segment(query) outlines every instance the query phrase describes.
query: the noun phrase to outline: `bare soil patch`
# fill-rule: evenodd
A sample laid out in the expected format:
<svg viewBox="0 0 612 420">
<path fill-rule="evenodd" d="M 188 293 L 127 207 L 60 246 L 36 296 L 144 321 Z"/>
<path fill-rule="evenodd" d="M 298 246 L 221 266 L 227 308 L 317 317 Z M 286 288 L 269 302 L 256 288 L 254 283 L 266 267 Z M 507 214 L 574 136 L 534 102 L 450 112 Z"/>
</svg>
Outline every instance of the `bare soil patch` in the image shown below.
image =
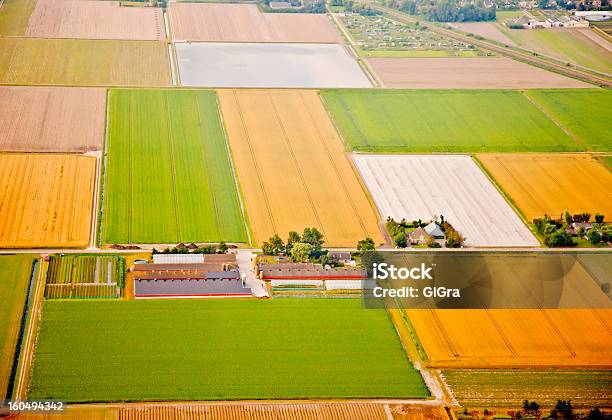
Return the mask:
<svg viewBox="0 0 612 420">
<path fill-rule="evenodd" d="M 516 46 L 516 43 L 502 32 L 499 28 L 499 23 L 489 22 L 463 22 L 454 24 L 459 30 L 481 36 L 488 39 L 512 46 Z"/>
<path fill-rule="evenodd" d="M 493 89 L 502 88 L 506 89 L 519 88 L 587 88 L 591 85 L 507 58 L 370 58 L 366 60 L 386 88 L 441 88 L 445 89 L 456 88 L 482 88 Z"/>
</svg>

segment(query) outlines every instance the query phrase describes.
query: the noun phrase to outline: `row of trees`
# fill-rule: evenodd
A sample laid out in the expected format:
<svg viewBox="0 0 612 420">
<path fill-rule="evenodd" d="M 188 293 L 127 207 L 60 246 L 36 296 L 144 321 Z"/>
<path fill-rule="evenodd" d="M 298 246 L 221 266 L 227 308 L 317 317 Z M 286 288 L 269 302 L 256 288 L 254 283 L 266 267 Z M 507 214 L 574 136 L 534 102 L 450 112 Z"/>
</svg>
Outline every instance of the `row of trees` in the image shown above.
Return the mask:
<svg viewBox="0 0 612 420">
<path fill-rule="evenodd" d="M 446 22 L 488 21 L 496 20 L 496 7 L 484 7 L 484 3 L 472 4 L 464 4 L 456 0 L 446 0 L 433 2 L 421 0 L 408 0 L 398 1 L 389 0 L 386 4 L 390 7 L 394 7 L 406 13 L 413 15 L 424 15 L 429 21 Z"/>
<path fill-rule="evenodd" d="M 223 254 L 227 253 L 229 248 L 227 244 L 223 241 L 216 245 L 208 245 L 200 247 L 195 248 L 182 244 L 180 244 L 175 247 L 170 247 L 160 251 L 154 248 L 153 247 L 152 254 L 187 254 L 191 253 L 196 254 Z"/>
<path fill-rule="evenodd" d="M 571 400 L 557 400 L 555 407 L 543 418 L 554 419 L 572 420 L 578 418 L 574 410 Z M 543 414 L 540 405 L 535 401 L 524 400 L 522 410 L 514 414 L 514 418 L 518 419 L 529 418 L 541 419 Z M 598 408 L 590 410 L 586 417 L 580 416 L 580 418 L 584 418 L 587 420 L 612 420 L 612 415 L 603 412 Z M 491 415 L 488 409 L 484 409 L 484 414 L 486 418 Z M 469 413 L 466 408 L 463 413 L 466 417 Z"/>
<path fill-rule="evenodd" d="M 557 219 L 553 219 L 546 215 L 542 218 L 535 218 L 533 222 L 537 232 L 543 237 L 545 245 L 551 247 L 569 247 L 577 245 L 574 238 L 586 238 L 593 245 L 604 243 L 612 242 L 612 227 L 604 222 L 604 215 L 600 214 L 595 214 L 595 220 L 588 229 L 584 226 L 580 226 L 576 229 L 569 229 L 574 224 L 583 224 L 590 223 L 591 217 L 591 213 L 578 213 L 573 215 L 566 211 L 564 215 L 561 216 Z"/>
<path fill-rule="evenodd" d="M 289 232 L 286 244 L 278 234 L 273 235 L 269 240 L 263 243 L 262 248 L 263 253 L 267 255 L 285 255 L 295 262 L 306 262 L 312 260 L 319 261 L 324 264 L 328 262 L 327 257 L 327 251 L 322 248 L 324 241 L 324 236 L 318 229 L 314 228 L 305 228 L 301 236 L 296 230 Z"/>
</svg>

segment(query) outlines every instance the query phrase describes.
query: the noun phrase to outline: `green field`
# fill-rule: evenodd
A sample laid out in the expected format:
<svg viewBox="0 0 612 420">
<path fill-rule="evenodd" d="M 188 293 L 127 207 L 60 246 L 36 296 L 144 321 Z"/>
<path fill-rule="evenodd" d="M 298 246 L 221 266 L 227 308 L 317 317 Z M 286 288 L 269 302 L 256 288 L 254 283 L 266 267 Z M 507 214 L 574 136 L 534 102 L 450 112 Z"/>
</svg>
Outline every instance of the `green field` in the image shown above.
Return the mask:
<svg viewBox="0 0 612 420">
<path fill-rule="evenodd" d="M 148 41 L 49 39 L 9 38 L 0 38 L 0 83 L 9 84 L 90 86 L 167 86 L 171 84 L 170 69 L 167 46 L 164 42 Z"/>
<path fill-rule="evenodd" d="M 246 242 L 247 238 L 226 142 L 214 92 L 201 90 L 113 90 L 110 94 L 110 118 L 107 172 L 105 187 L 103 238 L 104 243 L 154 243 L 201 242 Z"/>
<path fill-rule="evenodd" d="M 517 152 L 530 151 L 545 152 L 577 151 L 583 149 L 565 133 L 519 91 L 493 90 L 375 90 L 323 90 L 321 94 L 336 124 L 339 128 L 348 149 L 369 152 Z"/>
<path fill-rule="evenodd" d="M 576 30 L 566 29 L 527 30 L 502 28 L 503 32 L 522 48 L 555 58 L 564 62 L 568 62 L 592 69 L 601 72 L 608 73 L 612 73 L 612 53 L 600 45 L 580 33 Z"/>
<path fill-rule="evenodd" d="M 50 256 L 47 273 L 44 297 L 49 298 L 104 298 L 119 297 L 124 284 L 125 264 L 125 258 L 118 255 L 100 255 L 72 255 Z"/>
<path fill-rule="evenodd" d="M 482 55 L 477 51 L 459 51 L 437 50 L 375 50 L 365 51 L 358 47 L 357 49 L 360 56 L 378 58 L 436 58 L 459 57 L 476 57 Z"/>
<path fill-rule="evenodd" d="M 524 400 L 536 401 L 543 407 L 554 407 L 557 400 L 571 400 L 574 406 L 578 408 L 609 407 L 612 403 L 612 396 L 609 391 L 612 387 L 612 376 L 610 371 L 585 371 L 522 369 L 524 370 L 484 369 L 464 369 L 460 370 L 444 370 L 443 373 L 452 389 L 459 403 L 466 408 L 509 407 L 521 408 Z"/>
<path fill-rule="evenodd" d="M 612 108 L 612 91 L 604 89 L 557 90 L 528 91 L 525 93 L 534 100 L 556 121 L 580 139 L 578 140 L 586 145 L 590 151 L 612 151 L 612 127 L 610 123 L 609 113 Z"/>
<path fill-rule="evenodd" d="M 0 9 L 0 35 L 11 36 L 20 36 L 25 35 L 28 25 L 29 19 L 33 11 L 36 4 L 36 0 L 4 0 Z"/>
<path fill-rule="evenodd" d="M 279 299 L 269 300 L 45 301 L 29 399 L 56 398 L 69 401 L 197 400 L 253 399 L 429 397 L 419 372 L 410 364 L 385 310 L 364 309 L 359 299 Z"/>
<path fill-rule="evenodd" d="M 0 400 L 6 395 L 13 363 L 14 354 L 17 343 L 31 273 L 35 257 L 31 255 L 22 255 L 18 256 L 0 256 Z"/>
</svg>

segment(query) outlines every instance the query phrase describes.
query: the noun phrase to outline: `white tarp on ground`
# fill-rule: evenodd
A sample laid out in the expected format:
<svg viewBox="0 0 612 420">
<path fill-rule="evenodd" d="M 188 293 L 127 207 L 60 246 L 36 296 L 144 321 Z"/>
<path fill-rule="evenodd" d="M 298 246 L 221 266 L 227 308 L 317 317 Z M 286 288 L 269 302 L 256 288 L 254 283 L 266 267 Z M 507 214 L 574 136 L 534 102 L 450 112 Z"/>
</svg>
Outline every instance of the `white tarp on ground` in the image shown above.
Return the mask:
<svg viewBox="0 0 612 420">
<path fill-rule="evenodd" d="M 350 290 L 373 289 L 376 287 L 376 280 L 326 280 L 325 285 L 327 290 Z"/>
<path fill-rule="evenodd" d="M 466 239 L 466 246 L 486 246 L 495 247 L 518 246 L 539 246 L 538 242 L 521 220 L 469 155 L 354 155 L 355 162 L 384 219 L 389 216 L 397 220 L 404 218 L 409 221 L 420 219 L 427 221 L 433 217 L 443 215 Z"/>
<path fill-rule="evenodd" d="M 175 43 L 181 86 L 207 87 L 294 88 L 368 88 L 373 86 L 358 64 L 349 54 L 345 46 L 338 44 L 231 43 Z"/>
<path fill-rule="evenodd" d="M 286 286 L 302 287 L 305 286 L 313 286 L 323 288 L 323 280 L 271 280 L 271 287 Z"/>
<path fill-rule="evenodd" d="M 185 264 L 204 263 L 204 258 L 203 254 L 153 254 L 153 262 L 156 264 Z"/>
</svg>

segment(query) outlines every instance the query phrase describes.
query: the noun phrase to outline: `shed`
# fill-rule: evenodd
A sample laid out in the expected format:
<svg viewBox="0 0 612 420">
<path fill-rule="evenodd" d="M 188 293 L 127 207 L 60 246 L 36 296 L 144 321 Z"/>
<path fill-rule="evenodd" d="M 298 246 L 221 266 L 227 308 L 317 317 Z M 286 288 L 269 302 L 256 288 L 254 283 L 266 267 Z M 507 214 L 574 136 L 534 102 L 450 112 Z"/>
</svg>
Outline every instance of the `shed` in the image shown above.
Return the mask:
<svg viewBox="0 0 612 420">
<path fill-rule="evenodd" d="M 437 223 L 433 222 L 424 227 L 425 232 L 437 240 L 443 240 L 445 237 L 444 231 L 442 229 Z"/>
</svg>

